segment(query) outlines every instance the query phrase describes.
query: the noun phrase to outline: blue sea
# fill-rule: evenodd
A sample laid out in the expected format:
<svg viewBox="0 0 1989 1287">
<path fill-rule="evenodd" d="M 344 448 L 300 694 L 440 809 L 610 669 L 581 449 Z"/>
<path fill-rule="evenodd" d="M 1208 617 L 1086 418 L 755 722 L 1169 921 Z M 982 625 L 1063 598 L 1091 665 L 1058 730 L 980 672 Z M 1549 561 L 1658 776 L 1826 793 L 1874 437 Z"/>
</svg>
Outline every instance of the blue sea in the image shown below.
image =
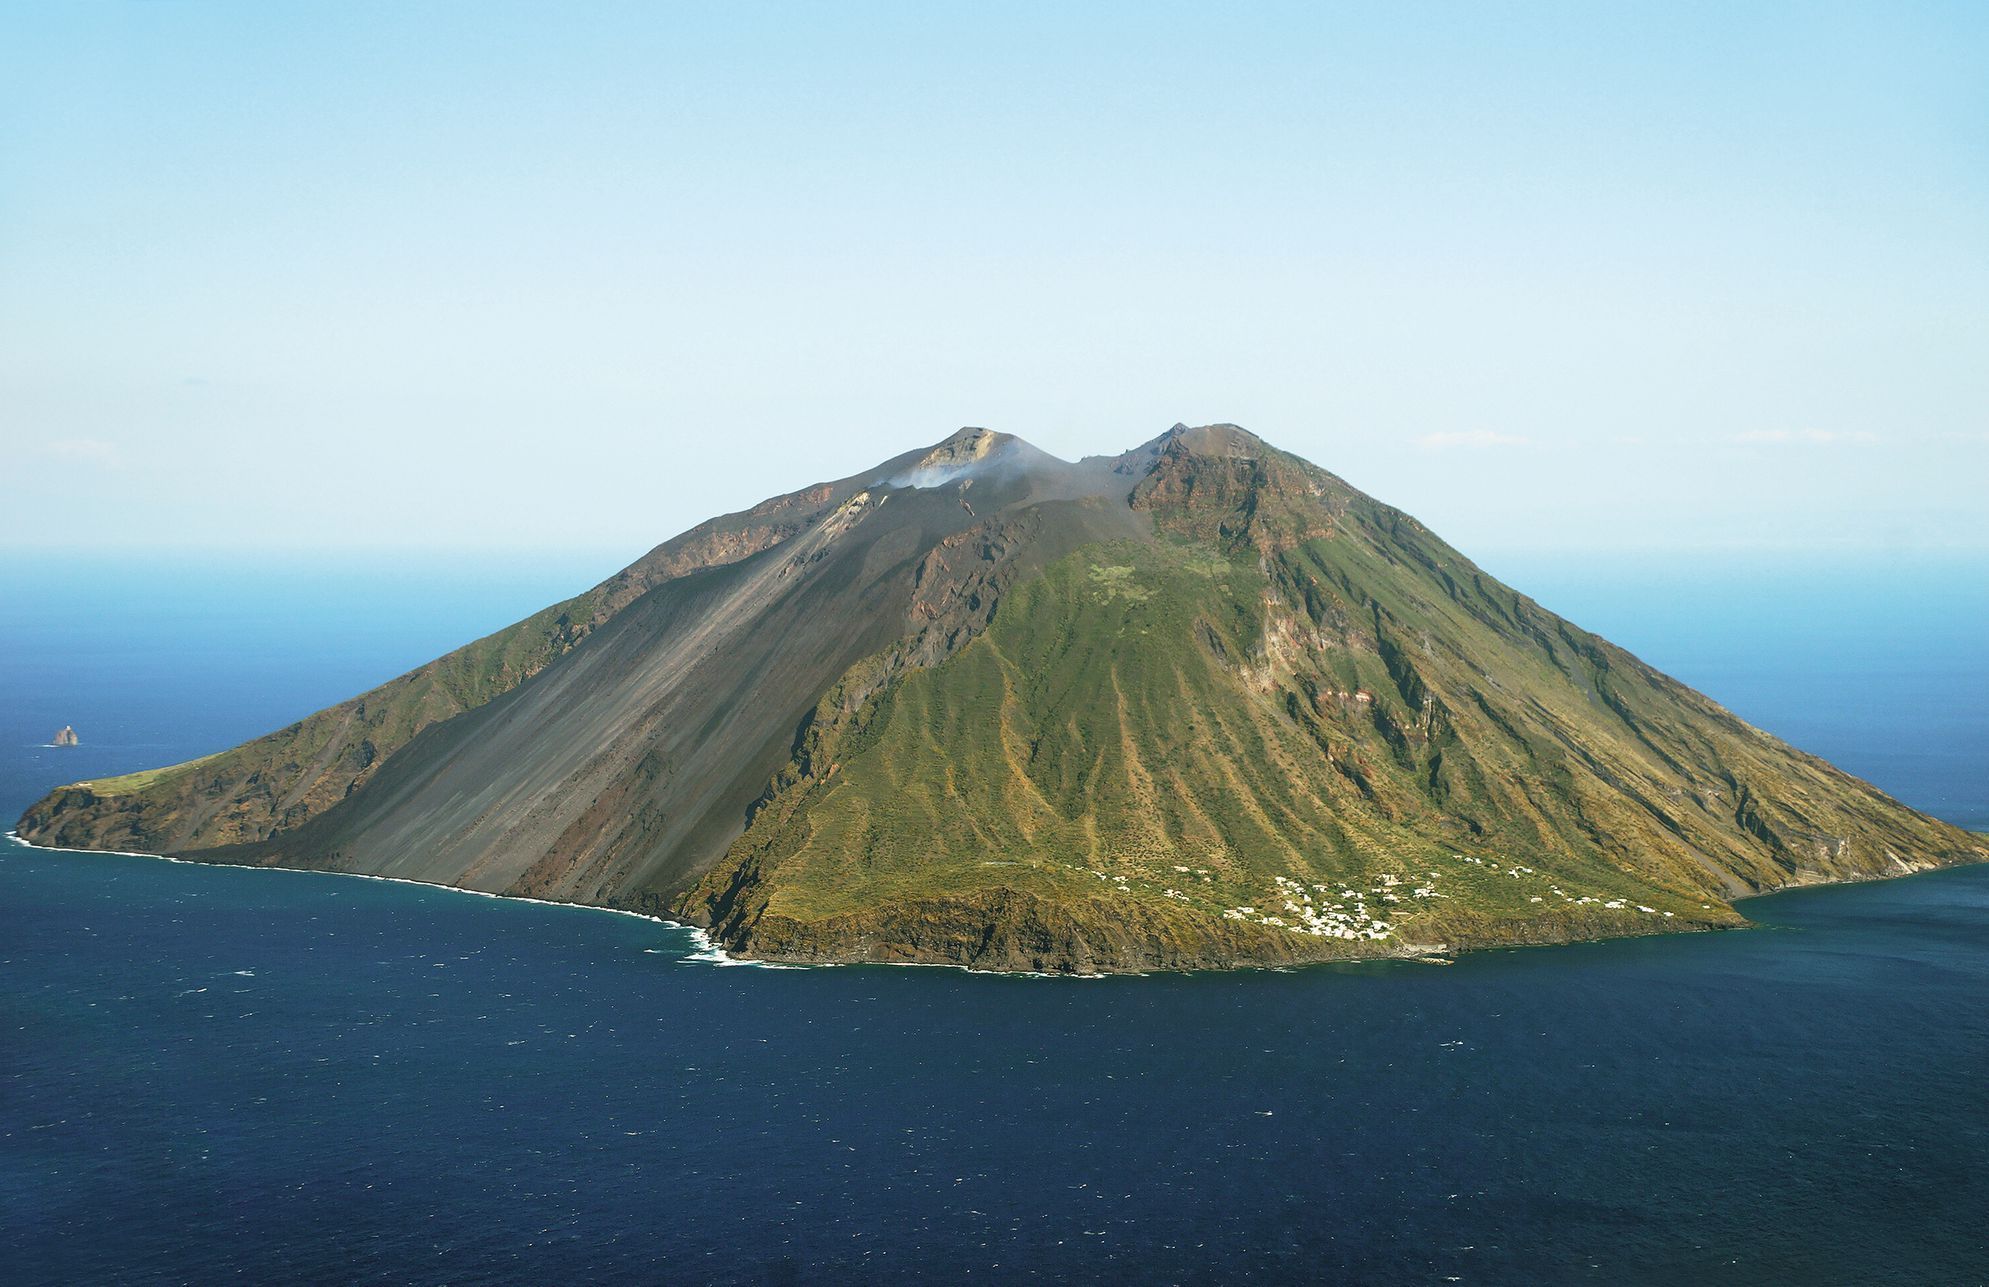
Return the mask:
<svg viewBox="0 0 1989 1287">
<path fill-rule="evenodd" d="M 0 1282 L 964 1282 L 1975 1283 L 1989 1271 L 1989 866 L 1750 901 L 1758 930 L 1467 955 L 1450 967 L 1405 963 L 1222 975 L 1048 981 L 892 968 L 766 969 L 700 961 L 688 932 L 643 919 L 324 875 L 221 868 L 0 846 Z M 446 565 L 433 557 L 327 567 L 51 557 L 0 569 L 0 809 L 9 820 L 50 785 L 198 756 L 290 721 L 593 581 L 620 560 Z M 1944 818 L 1989 829 L 1989 564 L 1961 559 L 1737 564 L 1509 559 L 1492 570 L 1759 723 Z M 71 751 L 42 746 L 64 723 L 85 739 Z"/>
</svg>

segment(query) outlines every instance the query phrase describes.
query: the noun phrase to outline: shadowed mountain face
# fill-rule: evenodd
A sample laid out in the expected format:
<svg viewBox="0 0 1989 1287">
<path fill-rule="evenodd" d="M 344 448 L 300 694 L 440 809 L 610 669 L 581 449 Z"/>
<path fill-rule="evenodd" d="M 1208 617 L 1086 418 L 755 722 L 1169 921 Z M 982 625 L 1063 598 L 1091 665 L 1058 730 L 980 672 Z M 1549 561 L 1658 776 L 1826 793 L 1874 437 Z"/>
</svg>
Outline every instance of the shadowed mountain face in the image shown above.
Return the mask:
<svg viewBox="0 0 1989 1287">
<path fill-rule="evenodd" d="M 359 872 L 664 913 L 706 925 L 734 952 L 789 960 L 935 960 L 991 968 L 1094 971 L 1300 961 L 1736 924 L 1729 898 L 1797 883 L 1864 878 L 1989 857 L 1980 839 L 1926 817 L 1779 741 L 1486 576 L 1409 517 L 1234 427 L 1177 428 L 1126 455 L 1062 463 L 1009 436 L 966 429 L 934 447 L 698 526 L 590 591 L 294 726 L 199 762 L 57 790 L 21 819 L 20 835 L 36 843 Z"/>
</svg>

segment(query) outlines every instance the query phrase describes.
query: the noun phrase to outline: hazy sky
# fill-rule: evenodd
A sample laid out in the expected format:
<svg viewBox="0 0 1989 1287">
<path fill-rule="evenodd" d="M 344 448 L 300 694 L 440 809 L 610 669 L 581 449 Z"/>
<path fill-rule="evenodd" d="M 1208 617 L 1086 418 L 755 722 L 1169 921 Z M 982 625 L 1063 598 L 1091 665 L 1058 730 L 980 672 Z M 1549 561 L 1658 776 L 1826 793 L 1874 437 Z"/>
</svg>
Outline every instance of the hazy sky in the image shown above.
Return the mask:
<svg viewBox="0 0 1989 1287">
<path fill-rule="evenodd" d="M 641 549 L 702 518 L 980 424 L 1015 432 L 1059 456 L 1118 451 L 1181 421 L 1234 420 L 1420 516 L 1465 550 L 1989 547 L 1989 5 L 1714 5 L 1024 6 L 241 4 L 4 4 L 0 21 L 0 547 L 349 547 Z"/>
</svg>

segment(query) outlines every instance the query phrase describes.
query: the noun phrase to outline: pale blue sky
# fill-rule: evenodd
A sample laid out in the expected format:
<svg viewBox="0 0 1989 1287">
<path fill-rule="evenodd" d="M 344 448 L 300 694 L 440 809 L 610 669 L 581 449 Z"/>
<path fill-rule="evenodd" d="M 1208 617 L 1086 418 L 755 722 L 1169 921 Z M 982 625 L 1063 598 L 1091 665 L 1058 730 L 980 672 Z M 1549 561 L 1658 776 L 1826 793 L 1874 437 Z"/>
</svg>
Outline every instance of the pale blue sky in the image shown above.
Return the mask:
<svg viewBox="0 0 1989 1287">
<path fill-rule="evenodd" d="M 1181 421 L 1237 421 L 1420 516 L 1468 552 L 1552 549 L 1989 549 L 1989 10 L 1978 4 L 1270 6 L 901 6 L 4 4 L 0 27 L 0 546 L 644 548 L 694 521 L 983 423 L 1065 456 L 1119 450 Z"/>
</svg>

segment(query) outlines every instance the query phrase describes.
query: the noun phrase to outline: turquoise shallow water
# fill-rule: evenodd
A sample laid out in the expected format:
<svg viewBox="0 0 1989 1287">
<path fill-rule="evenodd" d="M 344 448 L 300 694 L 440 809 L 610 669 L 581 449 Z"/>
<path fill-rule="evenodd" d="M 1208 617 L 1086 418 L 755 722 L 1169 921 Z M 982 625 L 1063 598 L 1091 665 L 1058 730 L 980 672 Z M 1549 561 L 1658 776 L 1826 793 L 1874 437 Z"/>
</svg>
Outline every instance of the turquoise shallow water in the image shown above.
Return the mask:
<svg viewBox="0 0 1989 1287">
<path fill-rule="evenodd" d="M 639 919 L 326 876 L 6 848 L 0 848 L 0 1261 L 7 1282 L 280 1280 L 967 1281 L 1976 1282 L 1989 1269 L 1989 867 L 1753 901 L 1754 931 L 1470 955 L 1452 967 L 1400 964 L 1255 974 L 1082 981 L 993 978 L 939 970 L 725 968 L 694 960 L 688 933 Z M 536 588 L 496 583 L 438 599 L 421 581 L 296 583 L 247 609 L 238 578 L 191 583 L 212 610 L 94 585 L 64 611 L 1 627 L 0 804 L 10 816 L 50 782 L 196 754 L 276 724 L 530 605 Z M 1589 612 L 1533 583 L 1544 600 L 1652 652 L 1694 640 L 1701 660 L 1655 658 L 1772 729 L 1778 709 L 1809 719 L 1806 746 L 1850 760 L 1906 798 L 1955 817 L 1984 816 L 1978 718 L 1953 713 L 1982 683 L 1951 603 L 1918 601 L 1914 641 L 1815 651 L 1823 688 L 1771 662 L 1794 600 L 1772 614 L 1729 613 L 1725 649 L 1676 625 L 1694 600 L 1594 598 Z M 35 747 L 64 721 L 85 733 L 79 753 Z M 1906 602 L 1890 581 L 1869 587 L 1873 603 Z"/>
</svg>

